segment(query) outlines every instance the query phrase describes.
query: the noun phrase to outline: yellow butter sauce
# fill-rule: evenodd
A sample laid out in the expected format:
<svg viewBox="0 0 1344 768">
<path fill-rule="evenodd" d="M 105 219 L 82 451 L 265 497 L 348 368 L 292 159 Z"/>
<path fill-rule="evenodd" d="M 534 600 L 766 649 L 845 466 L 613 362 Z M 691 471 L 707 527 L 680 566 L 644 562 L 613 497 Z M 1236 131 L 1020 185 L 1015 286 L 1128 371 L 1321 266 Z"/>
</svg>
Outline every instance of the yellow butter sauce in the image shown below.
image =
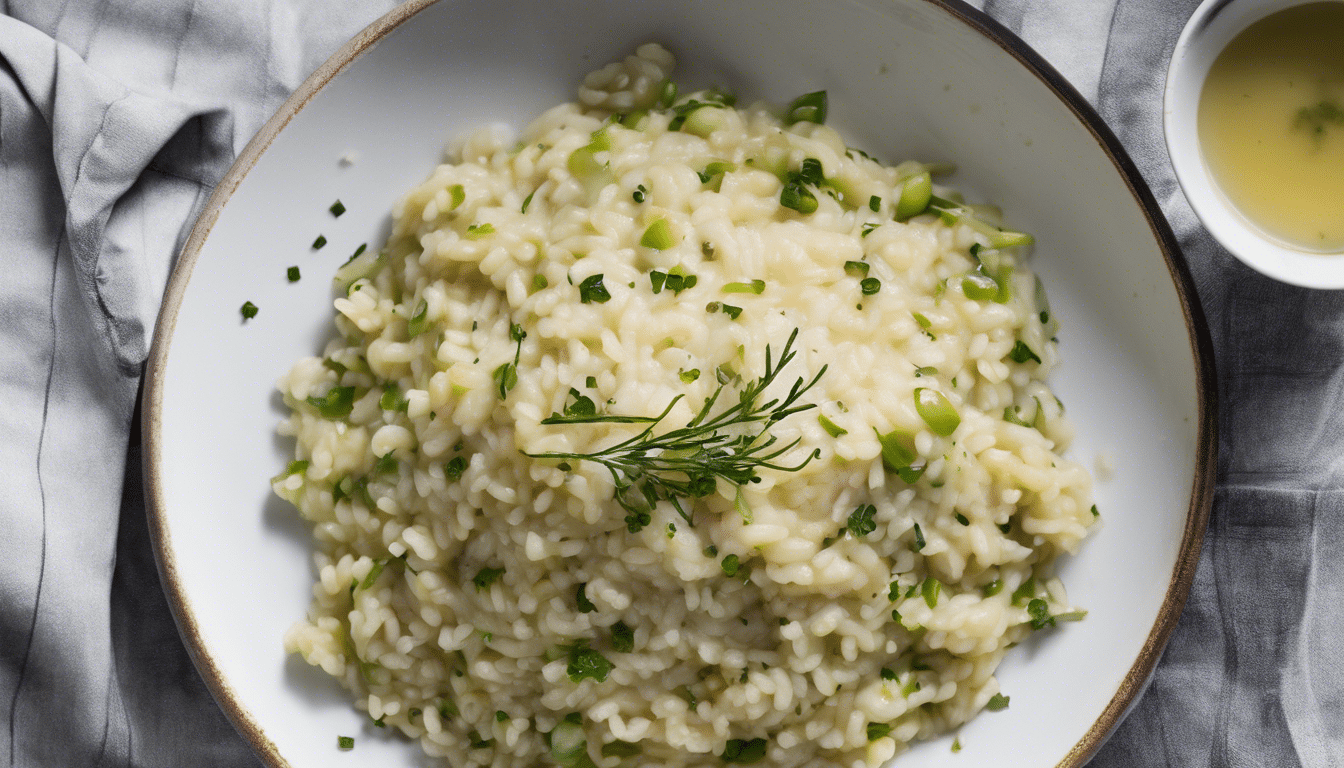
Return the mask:
<svg viewBox="0 0 1344 768">
<path fill-rule="evenodd" d="M 1306 249 L 1328 253 L 1344 251 L 1344 2 L 1315 2 L 1282 10 L 1258 21 L 1239 34 L 1216 59 L 1203 86 L 1198 115 L 1198 131 L 1204 155 L 1221 189 L 1242 214 L 1270 235 Z"/>
</svg>

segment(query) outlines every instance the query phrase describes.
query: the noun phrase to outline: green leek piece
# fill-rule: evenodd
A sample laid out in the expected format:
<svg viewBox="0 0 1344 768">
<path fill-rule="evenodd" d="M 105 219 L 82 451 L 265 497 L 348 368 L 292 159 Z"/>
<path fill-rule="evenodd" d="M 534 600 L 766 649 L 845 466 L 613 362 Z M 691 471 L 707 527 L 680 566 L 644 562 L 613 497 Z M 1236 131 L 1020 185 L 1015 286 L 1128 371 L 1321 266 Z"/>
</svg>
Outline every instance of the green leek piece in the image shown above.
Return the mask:
<svg viewBox="0 0 1344 768">
<path fill-rule="evenodd" d="M 448 210 L 452 211 L 458 208 L 465 200 L 465 191 L 463 185 L 459 184 L 455 184 L 449 188 L 450 200 L 450 205 Z"/>
<path fill-rule="evenodd" d="M 849 433 L 847 430 L 839 426 L 824 415 L 818 414 L 818 420 L 823 429 L 832 437 L 839 437 Z"/>
<path fill-rule="evenodd" d="M 811 122 L 824 125 L 827 116 L 828 106 L 827 92 L 823 90 L 805 94 L 792 101 L 786 113 L 784 122 L 789 125 L 801 122 Z"/>
<path fill-rule="evenodd" d="M 893 431 L 885 435 L 879 433 L 874 429 L 882 449 L 883 462 L 890 471 L 897 471 L 901 469 L 910 467 L 918 456 L 913 448 L 913 436 L 908 433 L 898 430 Z"/>
<path fill-rule="evenodd" d="M 994 301 L 999 297 L 1000 288 L 997 282 L 977 267 L 977 269 L 967 273 L 962 278 L 962 289 L 967 298 L 978 301 Z"/>
<path fill-rule="evenodd" d="M 985 709 L 992 712 L 1000 711 L 1008 708 L 1010 703 L 1010 697 L 1002 695 L 1001 693 L 995 693 L 985 705 Z"/>
<path fill-rule="evenodd" d="M 844 270 L 847 275 L 862 279 L 867 277 L 871 268 L 868 263 L 860 261 L 846 261 L 844 265 Z"/>
<path fill-rule="evenodd" d="M 258 312 L 258 307 L 250 301 L 246 301 L 240 308 L 240 313 L 245 320 L 254 318 Z"/>
<path fill-rule="evenodd" d="M 924 213 L 929 207 L 932 196 L 932 185 L 931 174 L 926 171 L 915 175 L 905 180 L 901 188 L 894 217 L 897 222 L 904 222 L 917 215 Z"/>
<path fill-rule="evenodd" d="M 656 220 L 647 227 L 640 240 L 640 245 L 657 250 L 665 250 L 672 247 L 675 243 L 668 222 L 661 218 Z"/>
<path fill-rule="evenodd" d="M 934 608 L 937 604 L 942 585 L 938 580 L 930 576 L 925 579 L 920 588 L 920 592 L 926 604 L 930 608 Z"/>
<path fill-rule="evenodd" d="M 955 408 L 943 394 L 933 389 L 920 387 L 915 389 L 914 396 L 916 411 L 929 427 L 937 434 L 943 436 L 951 435 L 959 425 L 961 420 Z"/>
<path fill-rule="evenodd" d="M 724 285 L 722 289 L 723 293 L 749 293 L 758 295 L 762 294 L 765 288 L 765 281 L 760 279 L 754 279 L 750 283 L 740 282 L 731 282 Z"/>
<path fill-rule="evenodd" d="M 414 338 L 423 332 L 426 328 L 427 324 L 426 320 L 428 308 L 426 299 L 420 299 L 407 323 L 407 339 Z"/>
<path fill-rule="evenodd" d="M 334 420 L 348 417 L 352 410 L 355 397 L 355 387 L 334 386 L 322 397 L 309 396 L 306 401 L 316 409 L 323 418 Z"/>
</svg>

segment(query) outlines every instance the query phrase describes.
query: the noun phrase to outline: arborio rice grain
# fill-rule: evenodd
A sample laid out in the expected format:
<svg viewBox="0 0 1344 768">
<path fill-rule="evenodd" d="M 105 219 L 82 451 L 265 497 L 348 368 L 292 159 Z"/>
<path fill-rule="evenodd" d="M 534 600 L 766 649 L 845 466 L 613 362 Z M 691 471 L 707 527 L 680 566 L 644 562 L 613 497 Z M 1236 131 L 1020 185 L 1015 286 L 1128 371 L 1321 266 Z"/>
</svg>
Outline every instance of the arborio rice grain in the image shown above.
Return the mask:
<svg viewBox="0 0 1344 768">
<path fill-rule="evenodd" d="M 340 680 L 376 723 L 402 732 L 453 766 L 704 766 L 754 762 L 782 766 L 872 766 L 1003 701 L 993 673 L 1007 649 L 1034 631 L 1078 616 L 1049 567 L 1058 553 L 1074 551 L 1095 520 L 1087 471 L 1060 455 L 1071 430 L 1044 377 L 1056 365 L 1055 324 L 1038 283 L 1017 253 L 1029 237 L 995 227 L 993 209 L 962 205 L 916 162 L 887 167 L 850 148 L 824 122 L 824 98 L 811 94 L 781 118 L 765 104 L 736 110 L 722 93 L 672 94 L 669 52 L 652 44 L 586 78 L 576 102 L 549 109 L 515 140 L 496 129 L 479 131 L 395 207 L 392 238 L 340 268 L 335 338 L 321 357 L 302 360 L 278 384 L 293 412 L 279 430 L 297 439 L 296 461 L 273 485 L 313 523 L 319 579 L 309 617 L 287 633 L 286 647 Z M 721 478 L 699 498 L 663 499 L 641 516 L 614 501 L 613 474 L 594 461 L 528 457 L 545 453 L 589 454 L 639 434 L 648 424 L 541 424 L 553 412 L 656 417 L 678 399 L 653 433 L 684 427 L 720 385 L 717 413 L 780 358 L 794 330 L 793 353 L 762 402 L 825 370 L 798 403 L 816 406 L 758 426 L 789 450 L 740 486 Z"/>
</svg>

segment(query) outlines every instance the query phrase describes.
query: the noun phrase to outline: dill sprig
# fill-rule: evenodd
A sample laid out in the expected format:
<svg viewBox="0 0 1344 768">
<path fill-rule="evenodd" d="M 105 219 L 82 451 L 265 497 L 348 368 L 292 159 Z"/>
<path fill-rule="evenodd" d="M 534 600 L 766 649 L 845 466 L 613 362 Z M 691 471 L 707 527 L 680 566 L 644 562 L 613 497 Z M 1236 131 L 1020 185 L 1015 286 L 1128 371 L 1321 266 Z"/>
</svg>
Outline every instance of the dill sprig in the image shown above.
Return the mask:
<svg viewBox="0 0 1344 768">
<path fill-rule="evenodd" d="M 821 453 L 817 449 L 795 467 L 772 463 L 799 444 L 800 439 L 778 448 L 776 437 L 766 434 L 770 426 L 793 414 L 815 408 L 815 404 L 798 404 L 799 398 L 818 382 L 828 367 L 823 366 L 809 382 L 800 376 L 785 398 L 756 403 L 797 353 L 791 348 L 799 332 L 795 329 L 776 362 L 767 344 L 764 375 L 740 389 L 738 402 L 713 416 L 709 415 L 725 386 L 721 383 L 705 401 L 697 415 L 684 427 L 654 435 L 654 430 L 684 395 L 677 395 L 656 418 L 597 414 L 590 408 L 569 408 L 540 421 L 546 425 L 609 423 L 648 423 L 645 429 L 631 438 L 592 453 L 555 453 L 525 454 L 533 458 L 592 461 L 606 467 L 612 475 L 616 500 L 626 512 L 627 529 L 634 534 L 651 522 L 651 510 L 661 501 L 668 501 L 688 524 L 693 525 L 692 514 L 681 502 L 712 495 L 720 478 L 740 487 L 751 482 L 759 482 L 758 469 L 798 472 Z M 755 429 L 741 430 L 744 425 L 758 425 Z"/>
</svg>

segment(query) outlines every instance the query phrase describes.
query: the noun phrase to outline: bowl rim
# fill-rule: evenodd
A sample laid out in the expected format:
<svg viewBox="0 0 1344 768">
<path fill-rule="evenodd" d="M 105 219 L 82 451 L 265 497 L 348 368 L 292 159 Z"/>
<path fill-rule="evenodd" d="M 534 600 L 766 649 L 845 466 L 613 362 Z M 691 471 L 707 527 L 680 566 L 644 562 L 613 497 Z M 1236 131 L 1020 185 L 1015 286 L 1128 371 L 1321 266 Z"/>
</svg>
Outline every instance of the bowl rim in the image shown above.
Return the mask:
<svg viewBox="0 0 1344 768">
<path fill-rule="evenodd" d="M 1165 262 L 1184 316 L 1195 372 L 1197 415 L 1194 473 L 1182 537 L 1165 595 L 1142 649 L 1095 722 L 1058 764 L 1056 768 L 1079 768 L 1091 758 L 1119 724 L 1145 688 L 1180 617 L 1194 579 L 1213 501 L 1217 446 L 1217 388 L 1212 341 L 1188 264 L 1158 203 L 1123 145 L 1085 98 L 1039 54 L 991 16 L 961 0 L 911 0 L 940 8 L 1002 48 L 1042 82 L 1074 115 L 1089 132 L 1124 181 L 1149 226 Z M 162 476 L 163 439 L 161 418 L 165 373 L 173 332 L 189 279 L 205 242 L 227 202 L 281 131 L 330 81 L 384 36 L 440 0 L 408 0 L 366 26 L 311 74 L 247 144 L 217 186 L 195 222 L 169 277 L 145 370 L 141 426 L 145 456 L 143 472 L 147 516 L 155 558 L 166 597 L 189 656 L 224 714 L 262 761 L 273 768 L 291 768 L 286 759 L 239 700 L 205 642 L 187 596 L 179 580 L 167 521 Z M 863 0 L 865 5 L 881 6 L 892 0 Z"/>
<path fill-rule="evenodd" d="M 1299 247 L 1270 234 L 1248 219 L 1226 195 L 1211 172 L 1198 138 L 1198 104 L 1203 85 L 1212 64 L 1231 41 L 1251 25 L 1281 11 L 1303 5 L 1342 0 L 1203 0 L 1188 20 L 1176 42 L 1168 66 L 1163 95 L 1163 139 L 1178 184 L 1195 215 L 1216 241 L 1242 263 L 1275 280 L 1302 287 L 1325 289 L 1344 289 L 1344 250 L 1322 252 Z"/>
</svg>

